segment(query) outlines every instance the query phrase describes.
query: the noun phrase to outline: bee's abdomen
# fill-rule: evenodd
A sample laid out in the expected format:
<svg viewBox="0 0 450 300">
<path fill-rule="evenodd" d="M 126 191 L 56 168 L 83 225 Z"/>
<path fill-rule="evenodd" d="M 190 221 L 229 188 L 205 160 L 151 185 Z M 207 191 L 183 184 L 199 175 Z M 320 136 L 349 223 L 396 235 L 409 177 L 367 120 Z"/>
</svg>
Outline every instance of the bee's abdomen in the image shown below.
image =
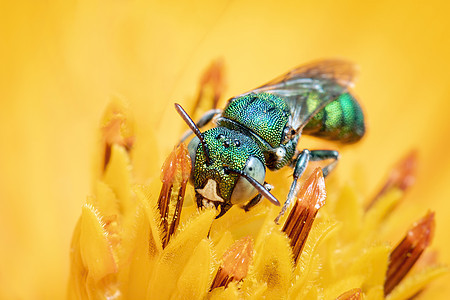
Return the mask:
<svg viewBox="0 0 450 300">
<path fill-rule="evenodd" d="M 303 134 L 315 136 L 330 140 L 336 140 L 345 143 L 352 143 L 361 139 L 365 132 L 364 116 L 361 107 L 353 96 L 348 93 L 344 93 L 337 99 L 331 102 L 327 105 L 313 117 L 303 129 Z"/>
</svg>

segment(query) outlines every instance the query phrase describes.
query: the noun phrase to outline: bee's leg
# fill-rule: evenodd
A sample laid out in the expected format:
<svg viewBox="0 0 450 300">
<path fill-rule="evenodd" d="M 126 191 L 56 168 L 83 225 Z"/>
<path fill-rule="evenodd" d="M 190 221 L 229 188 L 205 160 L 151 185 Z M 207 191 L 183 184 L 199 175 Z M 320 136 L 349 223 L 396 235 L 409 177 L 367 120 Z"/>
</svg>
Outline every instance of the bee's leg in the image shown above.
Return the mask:
<svg viewBox="0 0 450 300">
<path fill-rule="evenodd" d="M 294 159 L 293 163 L 295 163 L 294 171 L 293 176 L 293 181 L 290 188 L 287 199 L 286 200 L 278 216 L 276 218 L 274 222 L 278 224 L 279 220 L 284 214 L 289 206 L 291 202 L 294 197 L 295 188 L 298 180 L 298 178 L 300 178 L 304 172 L 308 164 L 311 157 L 311 151 L 307 149 L 305 149 Z"/>
<path fill-rule="evenodd" d="M 259 203 L 262 197 L 262 195 L 260 194 L 258 194 L 253 198 L 246 204 L 241 207 L 246 211 L 248 211 L 257 204 Z"/>
<path fill-rule="evenodd" d="M 329 173 L 336 167 L 339 157 L 339 152 L 334 150 L 314 150 L 310 151 L 310 160 L 313 161 L 320 161 L 329 159 L 333 159 L 333 161 L 329 164 L 322 168 L 322 172 L 324 177 L 328 176 Z"/>
<path fill-rule="evenodd" d="M 262 197 L 262 195 L 260 194 L 258 194 L 253 198 L 246 204 L 241 207 L 246 211 L 248 211 L 257 204 L 259 203 Z M 266 182 L 264 182 L 264 188 L 265 186 L 266 190 L 271 191 L 273 188 L 274 187 Z"/>
<path fill-rule="evenodd" d="M 203 115 L 200 119 L 196 124 L 198 128 L 202 128 L 203 127 L 207 124 L 213 119 L 215 115 L 222 113 L 222 110 L 220 109 L 211 109 L 203 114 Z M 193 132 L 191 130 L 187 130 L 182 136 L 180 140 L 180 143 L 184 142 Z"/>
<path fill-rule="evenodd" d="M 290 204 L 294 198 L 295 188 L 297 184 L 298 179 L 302 176 L 310 160 L 311 161 L 320 161 L 330 159 L 334 159 L 331 163 L 322 168 L 322 173 L 325 178 L 329 173 L 336 165 L 339 157 L 339 153 L 334 150 L 311 150 L 305 149 L 294 159 L 293 164 L 295 164 L 293 176 L 293 181 L 290 188 L 288 196 L 280 212 L 275 221 L 277 224 L 281 217 L 286 211 Z"/>
</svg>

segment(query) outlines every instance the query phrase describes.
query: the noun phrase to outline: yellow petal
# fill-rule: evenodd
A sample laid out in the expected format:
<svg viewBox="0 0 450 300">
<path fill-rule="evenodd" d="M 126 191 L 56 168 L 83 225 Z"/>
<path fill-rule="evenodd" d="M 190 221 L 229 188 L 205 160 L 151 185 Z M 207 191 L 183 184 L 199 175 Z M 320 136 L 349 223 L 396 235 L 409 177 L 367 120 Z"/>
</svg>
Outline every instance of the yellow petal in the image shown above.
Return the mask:
<svg viewBox="0 0 450 300">
<path fill-rule="evenodd" d="M 96 209 L 90 205 L 87 204 L 82 207 L 82 213 L 73 237 L 71 258 L 72 262 L 68 293 L 69 299 L 102 299 L 105 297 L 121 294 L 116 284 L 115 274 L 118 270 L 118 268 L 112 247 L 108 239 L 108 232 L 104 229 L 104 225 Z"/>
<path fill-rule="evenodd" d="M 301 276 L 297 276 L 295 281 L 289 292 L 289 294 L 293 297 L 309 299 L 314 299 L 307 295 L 311 294 L 315 294 L 314 295 L 318 292 L 322 293 L 322 291 L 317 290 L 318 286 L 317 282 L 319 275 L 321 282 L 323 277 L 319 271 L 323 266 L 322 257 L 318 254 L 311 253 L 310 256 L 311 256 L 308 260 L 307 268 L 305 273 L 301 273 Z M 323 279 L 323 285 L 327 285 L 329 283 Z M 304 250 L 303 253 L 307 253 Z"/>
<path fill-rule="evenodd" d="M 395 287 L 393 291 L 386 297 L 386 300 L 397 300 L 408 299 L 412 297 L 417 293 L 421 291 L 425 286 L 433 280 L 449 272 L 448 266 L 434 266 L 423 270 L 420 272 L 411 276 L 406 277 L 399 285 Z"/>
<path fill-rule="evenodd" d="M 267 290 L 264 291 L 264 296 L 268 299 L 273 299 L 273 297 L 286 297 L 293 278 L 293 260 L 291 247 L 289 238 L 276 227 L 272 219 L 269 220 L 263 228 L 256 242 L 255 249 L 255 255 L 254 264 L 247 279 L 244 279 L 243 288 L 249 290 L 253 289 L 252 281 L 267 285 Z"/>
<path fill-rule="evenodd" d="M 68 295 L 68 299 L 87 299 L 86 282 L 86 269 L 83 263 L 81 255 L 80 243 L 81 225 L 81 218 L 79 218 L 73 233 L 70 251 L 70 265 L 71 265 L 67 297 Z"/>
<path fill-rule="evenodd" d="M 361 229 L 361 225 L 363 214 L 362 206 L 360 202 L 360 197 L 357 197 L 355 189 L 351 188 L 347 184 L 341 188 L 339 197 L 335 203 L 333 201 L 329 201 L 329 203 L 332 203 L 334 207 L 333 211 L 333 215 L 336 219 L 342 223 L 340 232 L 341 238 L 345 240 L 342 242 L 354 240 L 354 237 L 359 234 L 359 232 Z"/>
<path fill-rule="evenodd" d="M 217 257 L 222 257 L 225 252 L 233 243 L 234 241 L 231 232 L 227 230 L 228 231 L 225 231 L 220 239 L 216 244 L 214 248 L 215 248 L 217 255 Z"/>
<path fill-rule="evenodd" d="M 94 191 L 95 197 L 93 197 L 92 202 L 93 205 L 106 216 L 114 215 L 118 215 L 120 213 L 118 200 L 114 192 L 110 186 L 102 181 L 98 180 L 95 186 Z"/>
<path fill-rule="evenodd" d="M 160 158 L 161 154 L 157 150 L 158 141 L 155 135 L 155 128 L 144 128 L 140 126 L 136 128 L 136 141 L 133 147 L 133 151 L 131 156 L 134 174 L 137 181 L 143 183 L 147 183 L 150 181 L 160 177 L 160 171 L 161 167 L 160 163 Z"/>
<path fill-rule="evenodd" d="M 327 220 L 316 219 L 316 220 L 309 235 L 295 270 L 295 274 L 297 277 L 295 285 L 297 290 L 301 289 L 307 280 L 311 281 L 315 279 L 314 274 L 318 275 L 319 268 L 324 267 L 318 263 L 318 248 L 327 238 L 336 233 L 336 231 L 339 227 L 338 223 L 332 220 L 327 219 Z M 333 274 L 332 270 L 328 270 L 324 273 L 329 273 Z"/>
<path fill-rule="evenodd" d="M 82 206 L 80 237 L 80 243 L 81 255 L 83 263 L 86 268 L 89 277 L 96 281 L 101 279 L 108 275 L 117 271 L 117 266 L 112 247 L 108 239 L 108 232 L 105 230 L 103 222 L 97 210 L 93 207 L 89 205 Z"/>
<path fill-rule="evenodd" d="M 365 249 L 361 255 L 354 260 L 346 271 L 345 274 L 349 276 L 358 274 L 362 275 L 364 280 L 362 285 L 360 287 L 365 291 L 370 289 L 376 286 L 383 286 L 386 275 L 387 266 L 391 249 L 388 245 L 381 245 L 380 246 L 376 246 Z"/>
<path fill-rule="evenodd" d="M 145 299 L 147 292 L 147 288 L 150 277 L 158 256 L 162 250 L 161 239 L 157 228 L 153 218 L 149 216 L 150 208 L 147 200 L 141 190 L 137 190 L 136 193 L 139 204 L 136 213 L 136 219 L 133 228 L 135 228 L 134 236 L 129 237 L 130 242 L 128 254 L 130 258 L 128 273 L 124 274 L 123 283 L 124 297 L 128 299 Z"/>
<path fill-rule="evenodd" d="M 161 219 L 159 212 L 156 206 L 156 198 L 152 198 L 148 190 L 144 187 L 141 186 L 136 188 L 137 201 L 139 202 L 139 206 L 144 209 L 145 215 L 149 224 L 149 236 L 145 239 L 148 243 L 148 255 L 153 259 L 157 257 L 162 251 L 162 245 L 161 238 L 162 234 L 160 229 Z"/>
<path fill-rule="evenodd" d="M 229 300 L 236 299 L 242 299 L 242 297 L 238 290 L 237 285 L 235 282 L 233 282 L 229 284 L 227 288 L 222 287 L 214 289 L 210 294 L 209 296 L 211 300 L 226 300 L 231 299 Z"/>
<path fill-rule="evenodd" d="M 290 298 L 288 299 L 324 299 L 322 287 L 316 284 L 312 284 L 307 288 L 302 290 L 298 293 L 292 293 Z"/>
<path fill-rule="evenodd" d="M 386 216 L 390 214 L 395 206 L 400 200 L 403 194 L 403 192 L 398 189 L 394 189 L 390 190 L 380 197 L 374 205 L 370 209 L 366 214 L 364 218 L 363 228 L 360 234 L 370 240 L 374 235 L 380 236 L 380 225 Z"/>
<path fill-rule="evenodd" d="M 351 289 L 360 287 L 364 279 L 362 274 L 354 276 L 346 276 L 343 278 L 339 280 L 337 280 L 334 284 L 326 286 L 323 293 L 324 293 L 324 298 L 322 299 L 335 299 L 345 292 Z"/>
<path fill-rule="evenodd" d="M 214 221 L 211 228 L 211 238 L 216 244 L 226 230 L 232 232 L 235 239 L 239 239 L 247 235 L 257 236 L 261 229 L 261 228 L 267 217 L 271 212 L 272 207 L 262 204 L 256 206 L 247 212 L 237 205 L 233 206 L 224 216 Z"/>
<path fill-rule="evenodd" d="M 127 151 L 121 146 L 113 145 L 111 151 L 111 157 L 106 169 L 103 180 L 114 192 L 116 196 L 119 201 L 119 207 L 122 215 L 126 215 L 132 211 L 131 196 L 131 168 L 129 156 Z"/>
<path fill-rule="evenodd" d="M 366 292 L 365 295 L 364 299 L 371 300 L 380 300 L 385 299 L 384 292 L 384 287 L 382 286 L 375 286 Z"/>
<path fill-rule="evenodd" d="M 216 213 L 216 210 L 205 210 L 196 217 L 192 219 L 189 223 L 178 229 L 178 231 L 161 254 L 152 273 L 147 294 L 147 298 L 152 299 L 167 299 L 175 290 L 177 281 L 172 279 L 179 277 L 193 252 L 202 239 L 207 237 L 208 232 Z"/>
<path fill-rule="evenodd" d="M 150 230 L 148 240 L 148 254 L 153 258 L 157 257 L 162 251 L 162 239 L 163 235 L 161 225 L 161 215 L 159 210 L 158 210 L 156 201 L 157 199 L 157 191 L 159 192 L 160 187 L 160 183 L 156 180 L 150 185 L 136 186 L 136 192 L 137 200 L 142 207 L 144 207 L 148 221 L 150 225 Z"/>
<path fill-rule="evenodd" d="M 172 299 L 203 299 L 208 292 L 211 284 L 214 265 L 218 263 L 214 259 L 212 246 L 210 241 L 206 239 L 203 239 L 194 250 L 179 278 L 178 279 L 176 291 L 174 295 L 172 295 Z"/>
</svg>

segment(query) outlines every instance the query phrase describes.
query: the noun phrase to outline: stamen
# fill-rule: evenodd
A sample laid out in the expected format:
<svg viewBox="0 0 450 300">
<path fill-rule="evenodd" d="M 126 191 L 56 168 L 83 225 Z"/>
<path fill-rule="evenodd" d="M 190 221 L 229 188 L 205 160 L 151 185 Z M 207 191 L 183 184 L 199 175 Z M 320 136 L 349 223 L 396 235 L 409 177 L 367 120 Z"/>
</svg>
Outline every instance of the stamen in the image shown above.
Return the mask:
<svg viewBox="0 0 450 300">
<path fill-rule="evenodd" d="M 415 181 L 415 175 L 417 167 L 417 150 L 413 150 L 395 165 L 390 174 L 384 185 L 377 194 L 367 206 L 365 210 L 369 210 L 376 202 L 376 201 L 388 191 L 393 188 L 397 188 L 403 191 L 407 190 Z"/>
<path fill-rule="evenodd" d="M 250 236 L 246 236 L 233 244 L 224 254 L 222 258 L 222 263 L 217 272 L 210 289 L 211 290 L 218 287 L 227 287 L 228 284 L 233 281 L 240 281 L 247 275 L 249 266 L 251 263 L 253 255 L 253 240 Z"/>
<path fill-rule="evenodd" d="M 384 288 L 384 294 L 387 295 L 394 289 L 407 274 L 419 258 L 431 241 L 434 233 L 434 228 L 435 224 L 434 219 L 434 212 L 429 212 L 426 216 L 419 221 L 408 231 L 403 239 L 391 253 L 390 256 L 390 261 L 387 272 Z"/>
<path fill-rule="evenodd" d="M 325 203 L 325 199 L 326 195 L 324 179 L 320 168 L 317 168 L 315 171 L 307 180 L 303 185 L 297 195 L 297 199 L 283 227 L 282 231 L 286 233 L 290 239 L 295 263 L 296 263 L 301 253 L 313 224 L 316 215 L 318 211 Z"/>
<path fill-rule="evenodd" d="M 158 201 L 158 207 L 160 211 L 163 233 L 162 244 L 164 248 L 167 245 L 171 237 L 178 227 L 181 210 L 183 204 L 186 187 L 191 171 L 191 160 L 187 148 L 183 142 L 171 153 L 164 163 L 161 178 L 163 184 L 161 190 Z M 175 203 L 174 211 L 169 214 L 169 208 L 174 208 L 170 203 Z M 179 188 L 177 191 L 173 192 L 174 186 Z M 171 215 L 173 217 L 169 220 Z"/>
<path fill-rule="evenodd" d="M 223 59 L 217 59 L 211 63 L 209 67 L 205 71 L 200 79 L 198 95 L 195 103 L 193 107 L 191 115 L 198 111 L 200 106 L 210 108 L 216 108 L 221 97 L 225 89 L 224 70 L 224 64 Z"/>
<path fill-rule="evenodd" d="M 107 108 L 103 117 L 102 126 L 102 138 L 104 146 L 103 171 L 105 171 L 111 156 L 111 149 L 113 145 L 119 145 L 124 147 L 129 152 L 131 151 L 135 138 L 128 113 L 125 104 L 121 103 L 117 100 L 112 102 Z"/>
</svg>

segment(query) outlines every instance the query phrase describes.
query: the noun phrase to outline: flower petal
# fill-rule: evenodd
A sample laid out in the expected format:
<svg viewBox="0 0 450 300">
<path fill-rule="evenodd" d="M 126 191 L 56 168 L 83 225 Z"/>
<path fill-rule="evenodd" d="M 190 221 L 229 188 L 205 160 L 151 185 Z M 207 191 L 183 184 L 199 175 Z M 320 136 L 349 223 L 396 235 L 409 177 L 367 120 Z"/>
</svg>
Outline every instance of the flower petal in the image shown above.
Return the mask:
<svg viewBox="0 0 450 300">
<path fill-rule="evenodd" d="M 92 278 L 95 283 L 109 274 L 117 272 L 117 265 L 113 250 L 110 242 L 108 239 L 108 232 L 104 229 L 104 224 L 97 210 L 92 206 L 87 204 L 82 206 L 80 236 L 80 246 L 82 259 L 88 274 L 88 278 Z"/>
<path fill-rule="evenodd" d="M 435 279 L 443 275 L 448 274 L 449 271 L 448 266 L 433 266 L 425 269 L 416 274 L 413 275 L 406 278 L 386 297 L 386 300 L 396 300 L 409 299 L 413 297 L 423 289 L 428 284 Z"/>
<path fill-rule="evenodd" d="M 133 236 L 129 238 L 130 241 L 127 252 L 130 262 L 124 269 L 129 270 L 123 274 L 127 277 L 123 279 L 124 283 L 124 297 L 128 299 L 145 299 L 147 292 L 147 288 L 150 277 L 158 256 L 162 251 L 161 241 L 159 231 L 159 226 L 151 215 L 152 211 L 148 204 L 148 200 L 139 188 L 136 192 L 138 203 L 135 222 L 132 227 L 134 229 Z M 156 216 L 157 212 L 152 213 Z"/>
<path fill-rule="evenodd" d="M 154 299 L 167 299 L 175 290 L 177 282 L 174 278 L 178 278 L 183 271 L 189 259 L 200 241 L 207 237 L 211 224 L 216 214 L 216 210 L 205 210 L 182 227 L 178 231 L 161 254 L 152 273 L 147 294 L 147 298 Z"/>
<path fill-rule="evenodd" d="M 364 249 L 363 253 L 353 261 L 351 265 L 345 274 L 348 274 L 348 276 L 359 274 L 363 275 L 364 281 L 362 287 L 364 291 L 368 290 L 376 286 L 382 286 L 384 283 L 387 266 L 389 259 L 390 247 L 386 245 L 381 245 Z"/>
<path fill-rule="evenodd" d="M 242 296 L 238 289 L 237 284 L 233 282 L 229 284 L 227 288 L 222 287 L 214 289 L 209 295 L 209 299 L 214 300 L 223 300 L 242 299 Z"/>
<path fill-rule="evenodd" d="M 214 267 L 213 267 L 216 263 L 213 254 L 213 250 L 211 242 L 207 239 L 203 239 L 194 250 L 178 280 L 175 294 L 171 297 L 174 299 L 204 299 L 209 290 L 211 284 Z"/>
<path fill-rule="evenodd" d="M 249 293 L 262 283 L 268 286 L 264 292 L 264 296 L 268 299 L 287 297 L 287 293 L 293 277 L 293 264 L 292 251 L 289 238 L 283 233 L 279 229 L 272 220 L 274 219 L 268 217 L 266 222 L 262 229 L 260 234 L 257 239 L 255 247 L 255 254 L 254 265 L 249 274 L 244 280 L 242 289 Z"/>
<path fill-rule="evenodd" d="M 319 269 L 324 267 L 322 265 L 317 263 L 315 258 L 317 258 L 318 252 L 318 247 L 329 237 L 336 233 L 339 227 L 338 223 L 332 220 L 316 220 L 313 227 L 307 240 L 304 248 L 301 254 L 295 269 L 295 274 L 297 277 L 295 285 L 297 289 L 301 289 L 308 279 L 309 281 L 316 280 L 314 274 L 318 274 L 317 273 Z M 332 270 L 329 270 L 329 273 L 332 273 Z"/>
<path fill-rule="evenodd" d="M 333 215 L 341 224 L 340 236 L 344 240 L 341 242 L 349 242 L 354 241 L 354 237 L 360 234 L 362 220 L 363 218 L 363 212 L 362 205 L 359 201 L 360 197 L 357 197 L 355 190 L 348 185 L 343 186 L 337 199 L 337 201 L 328 201 L 333 204 L 333 208 L 331 210 L 333 211 Z"/>
<path fill-rule="evenodd" d="M 134 206 L 131 202 L 131 167 L 129 158 L 128 153 L 124 147 L 117 145 L 113 145 L 111 151 L 111 157 L 104 174 L 103 180 L 114 192 L 119 202 L 119 208 L 122 215 L 126 215 L 134 212 Z"/>
</svg>

